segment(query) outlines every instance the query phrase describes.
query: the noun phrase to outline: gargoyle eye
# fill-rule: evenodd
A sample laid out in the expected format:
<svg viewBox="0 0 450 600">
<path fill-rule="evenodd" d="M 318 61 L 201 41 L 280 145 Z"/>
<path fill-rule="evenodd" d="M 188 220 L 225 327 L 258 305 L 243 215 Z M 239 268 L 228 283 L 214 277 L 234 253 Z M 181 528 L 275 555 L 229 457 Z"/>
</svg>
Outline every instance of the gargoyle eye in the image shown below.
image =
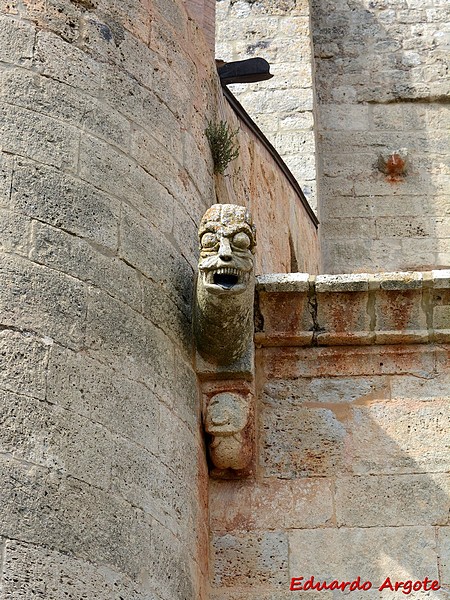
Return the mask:
<svg viewBox="0 0 450 600">
<path fill-rule="evenodd" d="M 218 238 L 216 234 L 210 232 L 206 232 L 201 238 L 201 244 L 203 248 L 210 249 L 215 247 L 218 243 Z"/>
<path fill-rule="evenodd" d="M 251 244 L 251 240 L 247 234 L 243 232 L 239 232 L 233 236 L 232 243 L 236 248 L 243 249 L 247 249 L 249 248 Z"/>
</svg>

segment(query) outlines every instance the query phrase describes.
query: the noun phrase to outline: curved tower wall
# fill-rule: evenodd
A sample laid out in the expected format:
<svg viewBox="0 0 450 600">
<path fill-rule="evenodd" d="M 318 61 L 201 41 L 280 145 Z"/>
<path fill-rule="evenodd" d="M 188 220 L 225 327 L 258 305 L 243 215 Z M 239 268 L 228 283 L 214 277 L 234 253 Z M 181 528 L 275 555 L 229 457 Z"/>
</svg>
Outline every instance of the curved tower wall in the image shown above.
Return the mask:
<svg viewBox="0 0 450 600">
<path fill-rule="evenodd" d="M 1 598 L 44 597 L 48 600 L 66 598 L 183 600 L 204 597 L 203 583 L 206 566 L 206 467 L 200 434 L 196 377 L 192 367 L 190 323 L 193 274 L 196 263 L 197 221 L 214 199 L 212 167 L 204 132 L 215 92 L 211 55 L 196 24 L 187 17 L 182 1 L 50 0 L 0 3 L 0 109 L 2 129 L 0 163 L 1 324 L 0 329 L 0 497 L 1 517 L 0 546 Z"/>
</svg>

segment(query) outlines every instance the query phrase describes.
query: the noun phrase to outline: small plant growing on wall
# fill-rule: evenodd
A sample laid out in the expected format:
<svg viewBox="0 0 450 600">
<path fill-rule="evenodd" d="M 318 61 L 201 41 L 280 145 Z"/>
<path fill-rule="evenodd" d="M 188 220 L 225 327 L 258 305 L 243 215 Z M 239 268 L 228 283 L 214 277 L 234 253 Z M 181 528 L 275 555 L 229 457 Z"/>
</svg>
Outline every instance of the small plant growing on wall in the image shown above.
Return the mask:
<svg viewBox="0 0 450 600">
<path fill-rule="evenodd" d="M 226 121 L 221 121 L 218 123 L 208 122 L 208 126 L 205 132 L 212 152 L 215 173 L 223 174 L 228 164 L 239 156 L 239 148 L 236 139 L 239 129 L 232 131 L 230 127 Z"/>
</svg>

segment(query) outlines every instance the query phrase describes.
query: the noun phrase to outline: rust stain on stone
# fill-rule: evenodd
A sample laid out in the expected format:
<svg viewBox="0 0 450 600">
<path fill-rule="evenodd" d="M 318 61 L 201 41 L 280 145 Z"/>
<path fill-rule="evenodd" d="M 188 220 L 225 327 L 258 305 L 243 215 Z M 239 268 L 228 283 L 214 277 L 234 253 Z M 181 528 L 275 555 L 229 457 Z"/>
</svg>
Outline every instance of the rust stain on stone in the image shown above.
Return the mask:
<svg viewBox="0 0 450 600">
<path fill-rule="evenodd" d="M 379 170 L 385 174 L 388 182 L 393 183 L 401 182 L 407 174 L 407 161 L 406 156 L 401 156 L 398 152 L 394 152 L 386 158 L 385 156 L 379 156 L 378 165 Z"/>
</svg>

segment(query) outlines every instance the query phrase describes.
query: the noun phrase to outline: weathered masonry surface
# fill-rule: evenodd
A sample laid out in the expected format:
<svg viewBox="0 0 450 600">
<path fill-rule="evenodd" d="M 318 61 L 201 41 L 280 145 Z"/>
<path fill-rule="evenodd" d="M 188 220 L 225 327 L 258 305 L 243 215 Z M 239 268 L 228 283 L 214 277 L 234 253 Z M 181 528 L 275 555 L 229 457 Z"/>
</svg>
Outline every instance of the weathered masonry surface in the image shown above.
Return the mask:
<svg viewBox="0 0 450 600">
<path fill-rule="evenodd" d="M 183 2 L 161 1 L 56 0 L 0 2 L 0 234 L 1 273 L 0 294 L 0 599 L 7 600 L 22 598 L 113 600 L 178 600 L 205 598 L 207 572 L 206 463 L 201 430 L 196 375 L 192 366 L 191 305 L 197 254 L 197 221 L 214 199 L 212 163 L 204 131 L 215 107 L 218 88 L 211 53 L 197 24 L 187 16 Z"/>
<path fill-rule="evenodd" d="M 289 270 L 293 261 L 309 272 L 319 272 L 318 236 L 289 183 L 249 129 L 240 128 L 241 156 L 227 173 L 225 189 L 214 179 L 211 153 L 204 133 L 209 120 L 227 119 L 237 129 L 238 119 L 223 100 L 210 47 L 182 1 L 50 0 L 46 2 L 14 1 L 0 3 L 0 475 L 0 599 L 5 600 L 24 598 L 110 600 L 204 600 L 208 592 L 207 468 L 191 329 L 194 275 L 198 260 L 197 226 L 203 212 L 217 201 L 253 205 L 266 196 L 266 202 L 254 209 L 263 225 L 258 273 Z M 204 16 L 211 24 L 212 2 L 204 2 Z M 201 3 L 189 2 L 188 10 L 201 9 Z"/>
<path fill-rule="evenodd" d="M 275 2 L 271 0 L 217 0 L 217 56 L 226 60 L 240 60 L 259 55 L 271 62 L 272 80 L 250 85 L 231 86 L 248 111 L 260 125 L 295 174 L 319 215 L 323 273 L 331 273 L 446 268 L 450 265 L 450 181 L 449 158 L 450 115 L 449 38 L 449 3 L 445 0 L 315 0 L 310 3 L 299 0 Z"/>
<path fill-rule="evenodd" d="M 212 599 L 217 600 L 287 600 L 294 597 L 335 598 L 331 591 L 301 593 L 288 591 L 291 577 L 314 577 L 316 581 L 352 581 L 358 577 L 373 584 L 371 591 L 351 592 L 352 599 L 404 598 L 403 594 L 377 590 L 388 575 L 395 581 L 428 579 L 439 580 L 443 590 L 431 593 L 431 598 L 446 599 L 450 576 L 449 565 L 450 453 L 449 449 L 450 331 L 450 271 L 374 274 L 368 275 L 311 276 L 300 274 L 262 276 L 258 282 L 259 330 L 256 334 L 258 461 L 254 480 L 212 480 L 210 484 L 211 554 Z"/>
</svg>

